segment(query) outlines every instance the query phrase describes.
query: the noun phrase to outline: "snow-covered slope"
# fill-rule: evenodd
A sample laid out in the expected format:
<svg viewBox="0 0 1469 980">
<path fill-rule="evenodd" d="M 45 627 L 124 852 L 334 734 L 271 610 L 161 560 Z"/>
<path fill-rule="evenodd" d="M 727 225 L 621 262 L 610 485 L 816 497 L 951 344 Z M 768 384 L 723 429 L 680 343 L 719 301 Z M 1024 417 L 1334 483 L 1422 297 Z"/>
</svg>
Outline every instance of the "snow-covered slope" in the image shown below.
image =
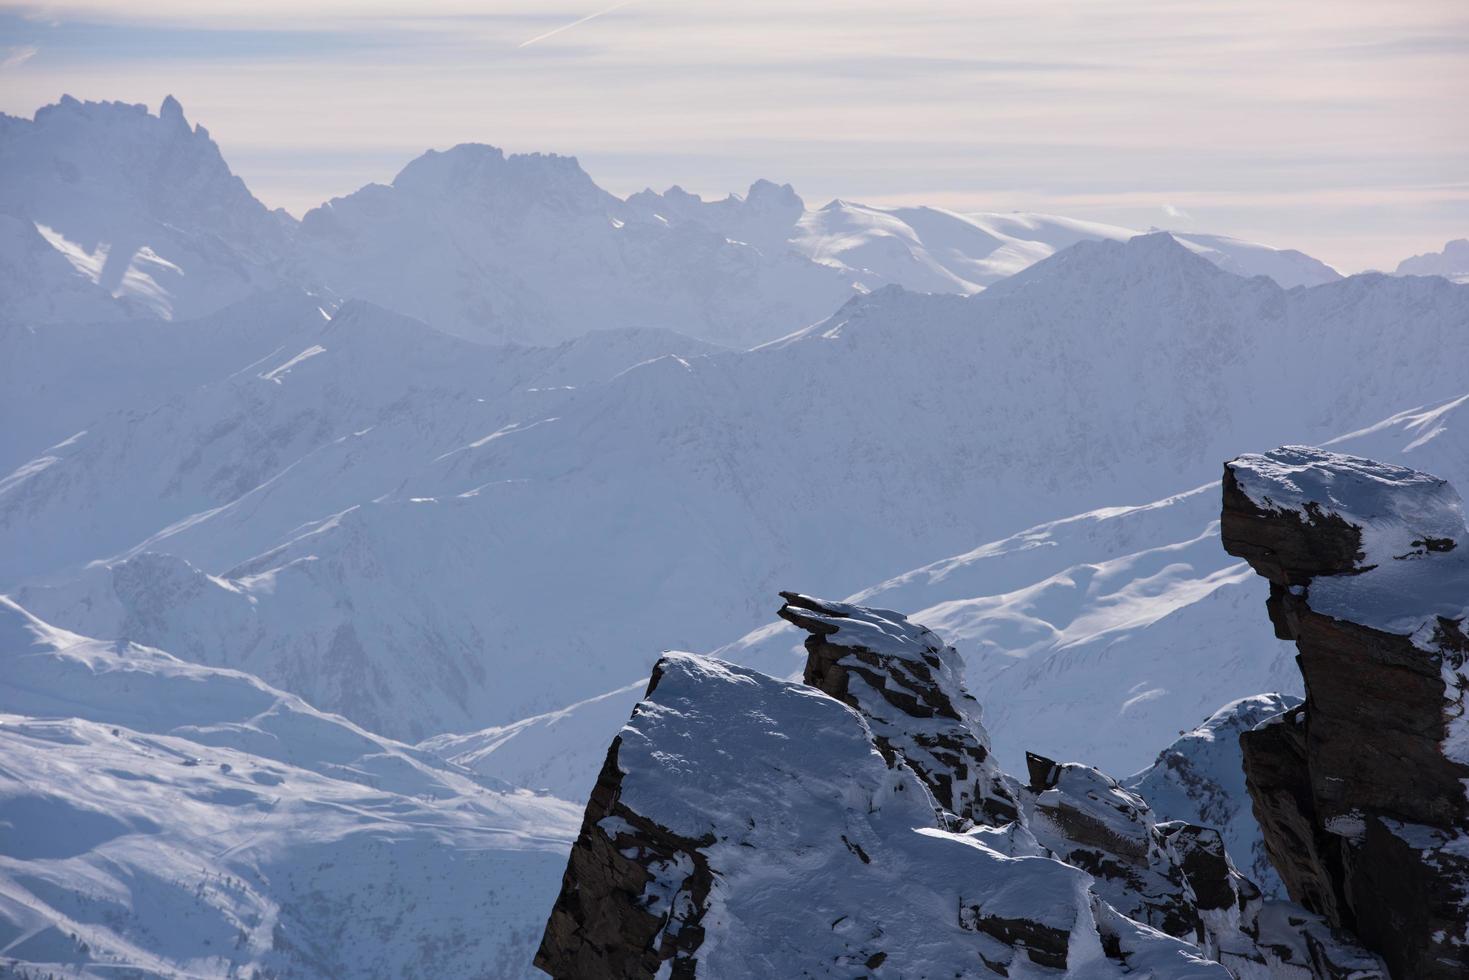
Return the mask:
<svg viewBox="0 0 1469 980">
<path fill-rule="evenodd" d="M 495 347 L 464 341 L 363 303 L 350 302 L 329 318 L 306 294 L 292 292 L 245 301 L 204 321 L 185 324 L 135 323 L 52 327 L 0 337 L 0 406 L 22 421 L 0 438 L 0 462 L 14 468 L 0 484 L 0 582 L 31 580 L 87 561 L 142 549 L 178 551 L 222 571 L 307 524 L 390 492 L 416 467 L 548 409 L 579 385 L 604 379 L 657 355 L 693 355 L 714 349 L 701 342 L 660 331 L 606 331 L 550 348 Z M 205 520 L 220 534 L 209 549 L 186 551 L 180 541 Z"/>
<path fill-rule="evenodd" d="M 1441 251 L 1434 253 L 1425 253 L 1411 257 L 1400 262 L 1396 270 L 1396 275 L 1439 275 L 1457 282 L 1469 282 L 1469 239 L 1456 239 L 1447 243 Z"/>
<path fill-rule="evenodd" d="M 1243 698 L 1223 706 L 1197 727 L 1180 735 L 1175 742 L 1160 752 L 1154 764 L 1123 781 L 1123 785 L 1145 799 L 1162 820 L 1180 820 L 1217 828 L 1234 863 L 1270 897 L 1284 898 L 1286 893 L 1270 860 L 1246 789 L 1239 735 L 1255 726 L 1303 702 L 1300 697 L 1270 693 Z"/>
<path fill-rule="evenodd" d="M 1119 226 L 1036 213 L 961 213 L 934 207 L 881 207 L 840 200 L 810 211 L 791 187 L 758 180 L 743 199 L 736 195 L 708 203 L 676 186 L 660 195 L 648 190 L 628 198 L 628 205 L 669 220 L 698 224 L 769 250 L 787 248 L 840 271 L 870 291 L 894 283 L 915 291 L 970 294 L 1078 242 L 1093 240 L 1124 241 L 1142 232 Z M 1341 278 L 1335 270 L 1304 254 L 1222 236 L 1175 232 L 1175 236 L 1192 250 L 1229 271 L 1246 276 L 1267 275 L 1283 286 L 1316 285 Z"/>
<path fill-rule="evenodd" d="M 0 596 L 0 928 L 0 973 L 108 976 L 131 970 L 143 975 L 206 977 L 268 974 L 298 976 L 527 975 L 542 907 L 548 906 L 575 824 L 575 810 L 560 801 L 470 776 L 409 747 L 380 738 L 244 674 L 187 663 L 152 648 L 93 640 L 49 626 Z"/>
<path fill-rule="evenodd" d="M 0 310 L 0 323 L 92 319 L 111 305 L 116 315 L 150 314 L 165 319 L 189 318 L 211 312 L 254 291 L 296 280 L 290 259 L 292 218 L 268 211 L 231 172 L 203 126 L 190 127 L 177 100 L 166 98 L 156 116 L 136 104 L 85 102 L 64 96 L 59 104 L 38 109 L 33 120 L 0 116 L 0 215 L 6 216 L 0 261 L 17 270 L 40 272 L 42 280 L 8 280 Z M 41 258 L 36 235 L 69 267 L 48 256 Z"/>
<path fill-rule="evenodd" d="M 1327 438 L 1400 410 L 1405 390 L 1420 398 L 1458 394 L 1469 292 L 1442 280 L 1367 276 L 1298 291 L 1228 274 L 1161 235 L 1076 246 L 969 299 L 885 291 L 849 305 L 820 327 L 749 353 L 656 359 L 602 383 L 483 406 L 442 355 L 419 354 L 392 369 L 347 357 L 346 382 L 318 386 L 312 372 L 332 370 L 334 340 L 302 345 L 249 377 L 250 402 L 184 402 L 143 446 L 169 445 L 190 487 L 190 459 L 234 444 L 209 435 L 214 420 L 255 414 L 299 441 L 335 417 L 319 452 L 286 471 L 284 457 L 238 486 L 270 485 L 222 511 L 219 498 L 181 507 L 85 559 L 168 550 L 201 570 L 198 606 L 170 575 L 98 570 L 100 584 L 25 594 L 47 617 L 91 631 L 186 649 L 192 631 L 221 620 L 211 603 L 238 606 L 251 628 L 221 630 L 216 663 L 260 663 L 262 677 L 403 738 L 512 723 L 628 685 L 666 645 L 708 649 L 761 624 L 763 598 L 796 581 L 845 595 L 954 551 L 1104 505 L 1152 501 L 1214 478 L 1218 462 L 1243 446 Z M 997 706 L 993 725 L 1004 758 L 1030 747 L 1065 758 L 1075 725 L 1054 729 L 1045 745 L 1006 730 L 1006 705 L 1090 703 L 1103 718 L 1093 759 L 1119 772 L 1138 769 L 1167 741 L 1230 698 L 1269 690 L 1280 647 L 1231 616 L 1231 604 L 1254 603 L 1248 580 L 1209 540 L 1212 504 L 1201 500 L 1136 545 L 1076 551 L 1073 559 L 952 598 L 992 597 L 934 619 L 966 643 L 992 610 L 1052 630 L 1073 664 L 1098 664 L 1089 681 L 1048 657 L 988 661 L 976 688 Z M 1186 648 L 1219 657 L 1241 687 L 1176 694 L 1182 659 L 1163 642 L 1132 658 L 1111 641 L 1150 629 L 1159 637 L 1213 637 Z M 78 505 L 50 506 L 67 484 L 41 494 L 53 465 L 3 512 L 9 541 L 63 540 Z M 122 514 L 121 480 L 83 461 L 69 480 L 108 490 Z M 314 345 L 329 351 L 297 362 L 277 385 L 259 379 Z M 436 364 L 434 389 L 410 388 L 412 363 Z M 152 463 L 129 508 L 159 501 Z M 1074 622 L 1067 596 L 1106 600 Z M 1010 667 L 1003 698 L 988 673 L 1000 662 Z M 1111 671 L 1106 702 L 1095 698 L 1095 678 Z M 418 668 L 429 684 L 391 683 Z M 563 595 L 582 596 L 568 616 Z M 239 464 L 261 465 L 254 448 Z"/>
</svg>

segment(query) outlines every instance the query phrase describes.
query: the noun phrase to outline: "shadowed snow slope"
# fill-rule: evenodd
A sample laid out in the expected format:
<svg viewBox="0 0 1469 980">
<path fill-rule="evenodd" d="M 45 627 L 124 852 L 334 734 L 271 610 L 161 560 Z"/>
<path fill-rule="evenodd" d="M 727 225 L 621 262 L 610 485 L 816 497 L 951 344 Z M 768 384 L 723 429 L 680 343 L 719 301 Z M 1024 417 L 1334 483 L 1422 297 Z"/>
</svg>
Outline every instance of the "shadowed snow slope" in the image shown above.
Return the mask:
<svg viewBox="0 0 1469 980">
<path fill-rule="evenodd" d="M 145 975 L 221 976 L 259 973 L 297 976 L 524 975 L 575 824 L 576 812 L 565 803 L 473 777 L 399 743 L 379 738 L 241 673 L 190 664 L 148 647 L 96 641 L 49 626 L 0 596 L 0 882 L 0 970 L 21 960 L 31 969 L 99 976 L 135 969 Z"/>
<path fill-rule="evenodd" d="M 761 599 L 793 579 L 846 595 L 971 542 L 1004 542 L 1020 530 L 1110 503 L 1147 502 L 1214 478 L 1219 462 L 1243 446 L 1325 439 L 1400 411 L 1405 390 L 1419 400 L 1462 395 L 1461 335 L 1469 321 L 1469 291 L 1438 279 L 1367 276 L 1295 291 L 1224 272 L 1161 233 L 1124 242 L 1083 242 L 971 298 L 915 295 L 891 288 L 849 304 L 825 324 L 750 352 L 653 359 L 604 382 L 549 392 L 513 359 L 391 318 L 348 309 L 259 368 L 197 391 L 89 446 L 86 436 L 0 498 L 0 526 L 11 562 L 57 557 L 20 543 L 73 541 L 76 513 L 95 515 L 93 554 L 79 545 L 52 573 L 87 559 L 115 560 L 78 581 L 25 590 L 25 602 L 53 620 L 103 636 L 125 635 L 224 665 L 247 664 L 268 681 L 400 738 L 504 725 L 625 686 L 667 645 L 708 649 L 761 624 Z M 1078 520 L 1079 546 L 1035 551 L 1034 574 L 1006 571 L 992 584 L 902 605 L 917 610 L 976 597 L 925 617 L 960 645 L 991 638 L 969 664 L 1003 760 L 1029 747 L 1065 759 L 1084 732 L 1098 741 L 1086 758 L 1128 772 L 1228 699 L 1274 689 L 1280 646 L 1232 609 L 1256 601 L 1247 575 L 1212 542 L 1212 507 L 1185 499 L 1154 507 L 1165 529 L 1129 539 L 1126 520 Z M 1241 686 L 1176 694 L 1204 656 Z M 1113 642 L 1151 630 L 1159 638 L 1142 657 Z M 1079 712 L 1070 724 L 1048 725 L 1040 706 Z M 1092 526 L 1115 538 L 1100 548 L 1085 542 Z M 128 432 L 148 465 L 123 457 Z"/>
</svg>

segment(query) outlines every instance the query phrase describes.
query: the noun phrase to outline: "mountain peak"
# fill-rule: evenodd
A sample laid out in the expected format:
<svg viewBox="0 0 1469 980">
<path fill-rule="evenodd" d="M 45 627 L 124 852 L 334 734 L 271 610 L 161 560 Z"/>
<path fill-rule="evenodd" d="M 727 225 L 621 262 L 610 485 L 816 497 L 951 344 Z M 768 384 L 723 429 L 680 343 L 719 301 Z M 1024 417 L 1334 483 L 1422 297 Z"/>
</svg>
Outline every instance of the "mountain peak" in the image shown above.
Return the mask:
<svg viewBox="0 0 1469 980">
<path fill-rule="evenodd" d="M 779 185 L 769 180 L 762 178 L 752 182 L 746 196 L 747 205 L 763 209 L 793 208 L 798 211 L 804 211 L 804 202 L 789 183 Z"/>
<path fill-rule="evenodd" d="M 159 113 L 159 118 L 165 122 L 188 128 L 181 104 L 173 95 L 169 94 L 165 96 L 160 106 Z"/>
<path fill-rule="evenodd" d="M 479 143 L 462 143 L 444 151 L 430 150 L 408 163 L 393 180 L 392 185 L 397 190 L 423 196 L 485 201 L 501 200 L 522 207 L 531 202 L 553 202 L 573 210 L 590 210 L 604 208 L 612 197 L 599 188 L 582 168 L 576 157 L 538 153 L 508 155 L 497 147 Z"/>
</svg>

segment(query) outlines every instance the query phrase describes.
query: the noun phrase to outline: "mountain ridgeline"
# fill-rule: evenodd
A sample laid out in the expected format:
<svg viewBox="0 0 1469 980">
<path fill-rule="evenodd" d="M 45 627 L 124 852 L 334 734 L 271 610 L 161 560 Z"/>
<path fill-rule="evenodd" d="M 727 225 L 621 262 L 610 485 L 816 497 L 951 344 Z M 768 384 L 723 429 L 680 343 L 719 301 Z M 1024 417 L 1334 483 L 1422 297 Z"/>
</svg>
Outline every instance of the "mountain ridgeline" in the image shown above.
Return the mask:
<svg viewBox="0 0 1469 980">
<path fill-rule="evenodd" d="M 578 976 L 907 976 L 1345 978 L 1450 976 L 1463 965 L 1462 555 L 1463 517 L 1445 481 L 1469 486 L 1469 285 L 1454 282 L 1460 248 L 1406 262 L 1403 275 L 1342 275 L 1304 254 L 1196 232 L 1145 232 L 1049 215 L 807 202 L 768 180 L 716 201 L 678 189 L 610 195 L 571 158 L 460 144 L 297 217 L 262 205 L 173 98 L 159 109 L 65 99 L 25 120 L 0 115 L 0 887 L 0 975 L 375 978 Z M 1230 458 L 1222 517 L 1217 469 Z"/>
</svg>

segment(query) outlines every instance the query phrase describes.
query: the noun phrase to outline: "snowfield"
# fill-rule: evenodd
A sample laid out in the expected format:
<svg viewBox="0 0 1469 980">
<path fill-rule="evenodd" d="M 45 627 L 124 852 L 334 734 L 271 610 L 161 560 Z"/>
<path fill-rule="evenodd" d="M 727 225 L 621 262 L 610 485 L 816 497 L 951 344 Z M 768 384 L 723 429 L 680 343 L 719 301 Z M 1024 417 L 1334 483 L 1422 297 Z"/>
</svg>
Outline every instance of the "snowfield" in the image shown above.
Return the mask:
<svg viewBox="0 0 1469 980">
<path fill-rule="evenodd" d="M 188 663 L 151 648 L 92 640 L 49 626 L 0 597 L 0 924 L 0 968 L 23 963 L 33 977 L 52 970 L 99 976 L 130 968 L 148 975 L 223 976 L 260 971 L 302 976 L 530 975 L 529 965 L 581 808 L 482 779 L 321 712 L 246 675 Z"/>
</svg>

